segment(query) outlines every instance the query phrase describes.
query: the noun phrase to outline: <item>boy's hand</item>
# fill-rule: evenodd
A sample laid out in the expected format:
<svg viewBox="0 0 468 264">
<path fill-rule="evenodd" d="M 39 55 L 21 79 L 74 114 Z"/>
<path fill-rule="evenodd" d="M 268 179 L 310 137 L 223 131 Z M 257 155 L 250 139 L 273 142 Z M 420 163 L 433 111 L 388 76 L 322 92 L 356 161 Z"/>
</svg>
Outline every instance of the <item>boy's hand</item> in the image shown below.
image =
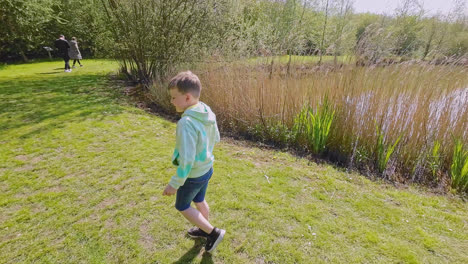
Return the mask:
<svg viewBox="0 0 468 264">
<path fill-rule="evenodd" d="M 167 196 L 174 195 L 177 191 L 178 190 L 174 188 L 168 184 L 163 192 L 163 196 Z"/>
</svg>

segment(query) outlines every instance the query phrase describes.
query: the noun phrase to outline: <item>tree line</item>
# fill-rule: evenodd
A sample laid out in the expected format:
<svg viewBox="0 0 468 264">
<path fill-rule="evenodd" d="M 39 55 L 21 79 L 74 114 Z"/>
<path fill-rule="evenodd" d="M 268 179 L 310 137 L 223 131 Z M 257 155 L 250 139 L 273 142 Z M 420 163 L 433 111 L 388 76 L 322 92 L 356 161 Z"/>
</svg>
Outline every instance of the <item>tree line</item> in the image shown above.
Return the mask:
<svg viewBox="0 0 468 264">
<path fill-rule="evenodd" d="M 95 0 L 84 0 L 80 1 L 64 0 L 0 0 L 0 61 L 7 62 L 22 60 L 27 61 L 34 58 L 46 58 L 48 55 L 44 47 L 53 47 L 53 42 L 60 34 L 64 34 L 69 40 L 73 36 L 77 37 L 80 43 L 80 48 L 85 55 L 102 57 L 110 55 L 108 45 L 111 40 L 109 32 L 110 25 L 108 24 L 103 12 L 102 3 Z"/>
<path fill-rule="evenodd" d="M 465 1 L 455 0 L 451 13 L 443 14 L 429 14 L 418 0 L 402 0 L 397 8 L 387 14 L 354 13 L 352 0 L 181 0 L 174 1 L 162 0 L 84 0 L 80 1 L 62 0 L 0 0 L 0 61 L 25 60 L 48 56 L 43 46 L 51 46 L 54 39 L 61 33 L 69 37 L 75 36 L 80 40 L 82 52 L 89 56 L 104 57 L 115 57 L 127 62 L 128 68 L 136 70 L 138 78 L 155 78 L 166 70 L 170 62 L 204 60 L 211 58 L 239 58 L 255 56 L 294 55 L 340 56 L 345 55 L 356 55 L 368 62 L 374 62 L 395 57 L 402 58 L 435 59 L 465 56 L 468 51 L 468 24 Z"/>
</svg>

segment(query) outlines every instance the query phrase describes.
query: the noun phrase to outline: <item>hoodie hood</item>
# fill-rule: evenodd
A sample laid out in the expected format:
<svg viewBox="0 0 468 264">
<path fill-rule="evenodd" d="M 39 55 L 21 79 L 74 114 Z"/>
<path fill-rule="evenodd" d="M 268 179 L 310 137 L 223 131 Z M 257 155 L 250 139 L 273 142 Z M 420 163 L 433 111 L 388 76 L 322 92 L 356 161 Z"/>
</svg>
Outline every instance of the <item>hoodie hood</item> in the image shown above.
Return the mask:
<svg viewBox="0 0 468 264">
<path fill-rule="evenodd" d="M 202 102 L 200 102 L 195 105 L 191 107 L 184 111 L 182 115 L 182 117 L 186 116 L 191 117 L 201 122 L 205 125 L 214 124 L 216 123 L 216 118 L 215 114 L 211 111 L 210 107 Z"/>
</svg>

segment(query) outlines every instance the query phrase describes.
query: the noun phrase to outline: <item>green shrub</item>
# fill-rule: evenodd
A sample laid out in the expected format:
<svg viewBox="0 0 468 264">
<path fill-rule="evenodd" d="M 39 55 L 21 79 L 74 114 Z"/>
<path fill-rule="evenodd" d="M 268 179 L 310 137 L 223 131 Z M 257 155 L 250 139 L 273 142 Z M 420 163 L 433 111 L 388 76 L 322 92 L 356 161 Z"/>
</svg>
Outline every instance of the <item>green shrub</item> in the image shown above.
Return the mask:
<svg viewBox="0 0 468 264">
<path fill-rule="evenodd" d="M 428 158 L 428 166 L 430 170 L 432 177 L 434 180 L 438 181 L 438 179 L 437 174 L 440 169 L 441 162 L 440 155 L 440 146 L 441 146 L 438 140 L 437 139 L 434 143 L 431 153 L 431 154 Z"/>
<path fill-rule="evenodd" d="M 322 104 L 316 108 L 315 112 L 314 114 L 313 108 L 306 103 L 299 114 L 294 119 L 293 133 L 295 136 L 296 140 L 299 144 L 305 140 L 310 151 L 315 154 L 320 154 L 325 151 L 331 125 L 334 119 L 335 111 L 331 109 L 328 99 L 325 97 Z"/>
<path fill-rule="evenodd" d="M 460 192 L 468 192 L 468 150 L 466 150 L 464 145 L 461 140 L 457 139 L 455 143 L 453 157 L 452 159 L 451 170 L 452 187 Z"/>
<path fill-rule="evenodd" d="M 277 144 L 277 146 L 283 147 L 288 145 L 291 141 L 292 135 L 291 137 L 292 132 L 287 126 L 280 121 L 272 119 L 263 123 L 257 124 L 251 127 L 249 133 L 255 138 L 264 141 L 269 142 L 273 142 Z"/>
<path fill-rule="evenodd" d="M 380 173 L 383 173 L 387 167 L 388 161 L 389 161 L 391 156 L 394 151 L 396 146 L 399 142 L 402 136 L 401 134 L 392 145 L 387 145 L 385 141 L 384 140 L 384 135 L 381 129 L 377 126 L 376 125 L 377 137 L 376 149 L 375 153 L 376 153 L 377 168 Z"/>
</svg>

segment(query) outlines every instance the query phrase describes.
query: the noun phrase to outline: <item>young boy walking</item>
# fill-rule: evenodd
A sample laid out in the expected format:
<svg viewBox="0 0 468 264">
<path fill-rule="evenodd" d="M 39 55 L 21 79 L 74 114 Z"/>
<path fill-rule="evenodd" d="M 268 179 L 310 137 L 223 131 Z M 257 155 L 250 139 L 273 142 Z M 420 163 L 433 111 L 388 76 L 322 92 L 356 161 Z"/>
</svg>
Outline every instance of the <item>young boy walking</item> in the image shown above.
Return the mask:
<svg viewBox="0 0 468 264">
<path fill-rule="evenodd" d="M 205 195 L 209 181 L 213 172 L 213 150 L 215 143 L 219 142 L 220 138 L 215 115 L 208 106 L 199 100 L 202 87 L 199 78 L 190 71 L 178 73 L 170 82 L 168 88 L 171 98 L 171 102 L 175 107 L 177 112 L 183 112 L 181 119 L 177 122 L 176 139 L 176 144 L 172 159 L 172 163 L 177 166 L 176 174 L 172 177 L 162 194 L 169 196 L 177 193 L 175 207 L 188 221 L 197 226 L 188 230 L 188 234 L 192 237 L 206 237 L 205 251 L 212 252 L 222 240 L 225 234 L 225 230 L 213 227 L 209 221 L 209 207 L 205 199 Z M 196 208 L 191 207 L 192 200 Z"/>
</svg>

